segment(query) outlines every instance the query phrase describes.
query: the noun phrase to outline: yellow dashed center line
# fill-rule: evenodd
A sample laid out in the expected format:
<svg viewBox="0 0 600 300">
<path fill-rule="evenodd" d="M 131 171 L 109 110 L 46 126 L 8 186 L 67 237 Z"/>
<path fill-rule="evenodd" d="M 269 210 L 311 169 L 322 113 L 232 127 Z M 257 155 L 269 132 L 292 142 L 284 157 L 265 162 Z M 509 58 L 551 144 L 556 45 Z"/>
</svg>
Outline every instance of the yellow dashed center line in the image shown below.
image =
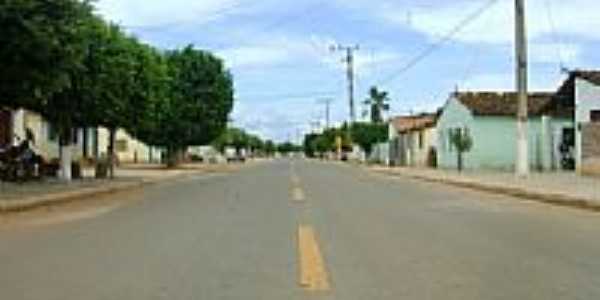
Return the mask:
<svg viewBox="0 0 600 300">
<path fill-rule="evenodd" d="M 300 178 L 296 175 L 292 175 L 291 177 L 291 181 L 293 185 L 297 186 L 300 185 Z"/>
<path fill-rule="evenodd" d="M 304 225 L 300 225 L 298 229 L 299 264 L 300 270 L 300 284 L 305 290 L 312 291 L 328 291 L 330 288 L 329 277 L 326 270 L 324 260 L 320 250 L 314 230 L 311 226 Z"/>
<path fill-rule="evenodd" d="M 294 187 L 292 191 L 292 197 L 294 201 L 305 201 L 305 197 L 304 192 L 300 187 Z"/>
</svg>

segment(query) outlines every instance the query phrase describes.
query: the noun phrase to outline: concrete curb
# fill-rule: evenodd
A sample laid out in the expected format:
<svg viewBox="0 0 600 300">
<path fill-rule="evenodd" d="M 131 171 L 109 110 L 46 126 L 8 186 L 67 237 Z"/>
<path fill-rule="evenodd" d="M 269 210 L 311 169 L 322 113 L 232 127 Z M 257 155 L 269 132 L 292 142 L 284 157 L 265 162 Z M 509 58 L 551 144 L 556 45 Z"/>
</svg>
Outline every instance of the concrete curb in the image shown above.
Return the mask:
<svg viewBox="0 0 600 300">
<path fill-rule="evenodd" d="M 376 170 L 370 169 L 370 171 L 388 175 L 405 177 L 434 183 L 438 183 L 487 192 L 502 195 L 506 195 L 528 200 L 555 205 L 581 209 L 598 212 L 600 212 L 600 202 L 590 199 L 561 193 L 541 191 L 537 190 L 499 184 L 478 182 L 466 179 L 446 178 L 436 177 L 423 175 L 409 174 L 406 172 L 397 172 L 381 170 Z"/>
<path fill-rule="evenodd" d="M 151 178 L 143 179 L 132 182 L 114 183 L 109 186 L 91 187 L 78 189 L 71 191 L 52 193 L 44 195 L 32 196 L 25 199 L 17 200 L 10 200 L 4 201 L 0 200 L 0 214 L 5 213 L 20 212 L 40 207 L 62 204 L 88 197 L 105 195 L 137 189 L 146 186 L 179 179 L 198 174 L 180 174 L 164 178 Z"/>
</svg>

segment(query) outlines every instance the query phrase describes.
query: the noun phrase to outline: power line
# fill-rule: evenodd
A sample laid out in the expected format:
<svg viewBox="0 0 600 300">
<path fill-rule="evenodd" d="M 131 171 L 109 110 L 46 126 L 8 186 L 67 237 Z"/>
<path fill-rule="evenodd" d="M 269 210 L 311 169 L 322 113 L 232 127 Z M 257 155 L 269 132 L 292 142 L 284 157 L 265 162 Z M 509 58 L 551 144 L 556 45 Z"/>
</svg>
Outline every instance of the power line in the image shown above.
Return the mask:
<svg viewBox="0 0 600 300">
<path fill-rule="evenodd" d="M 211 22 L 220 18 L 226 15 L 230 14 L 248 3 L 241 2 L 237 2 L 233 4 L 223 8 L 217 10 L 207 16 L 204 16 L 205 22 Z M 148 25 L 140 26 L 130 25 L 131 26 L 123 25 L 122 26 L 129 29 L 134 29 L 151 30 L 160 29 L 165 27 L 180 26 L 186 24 L 197 19 L 193 18 L 189 19 L 176 21 L 164 23 L 157 25 Z"/>
<path fill-rule="evenodd" d="M 488 9 L 498 2 L 498 0 L 491 0 L 467 16 L 440 39 L 426 48 L 420 53 L 414 57 L 398 70 L 394 72 L 390 75 L 377 82 L 375 85 L 382 85 L 389 82 L 404 73 L 411 69 L 423 60 L 440 48 L 446 43 L 451 40 L 466 27 L 476 20 Z"/>
<path fill-rule="evenodd" d="M 559 60 L 559 66 L 560 70 L 564 70 L 565 68 L 565 63 L 562 48 L 562 42 L 557 32 L 556 25 L 553 14 L 551 4 L 549 0 L 545 0 L 544 2 L 548 20 L 552 33 L 552 37 L 556 46 L 557 55 Z"/>
<path fill-rule="evenodd" d="M 318 11 L 321 5 L 321 1 L 317 1 L 317 3 L 310 5 L 304 9 L 299 11 L 298 13 L 291 13 L 285 16 L 280 18 L 266 26 L 258 32 L 264 33 L 268 32 L 274 29 L 279 28 L 284 24 L 292 22 L 296 20 L 302 16 L 309 15 L 316 11 Z"/>
<path fill-rule="evenodd" d="M 279 94 L 274 93 L 272 94 L 267 93 L 265 94 L 260 94 L 240 95 L 244 98 L 269 98 L 290 99 L 313 98 L 326 97 L 335 95 L 338 92 L 332 91 L 329 92 L 325 91 L 320 92 L 316 91 L 315 92 L 297 93 L 293 93 L 285 94 L 287 93 Z"/>
</svg>

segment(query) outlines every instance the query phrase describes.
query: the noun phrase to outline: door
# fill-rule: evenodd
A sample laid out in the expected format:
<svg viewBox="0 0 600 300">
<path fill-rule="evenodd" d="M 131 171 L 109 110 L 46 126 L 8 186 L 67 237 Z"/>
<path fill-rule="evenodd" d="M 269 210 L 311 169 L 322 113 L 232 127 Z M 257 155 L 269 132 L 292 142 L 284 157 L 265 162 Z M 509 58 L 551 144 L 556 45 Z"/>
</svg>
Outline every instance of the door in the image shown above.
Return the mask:
<svg viewBox="0 0 600 300">
<path fill-rule="evenodd" d="M 4 148 L 10 145 L 11 144 L 12 136 L 12 114 L 10 110 L 0 109 L 0 148 Z"/>
</svg>

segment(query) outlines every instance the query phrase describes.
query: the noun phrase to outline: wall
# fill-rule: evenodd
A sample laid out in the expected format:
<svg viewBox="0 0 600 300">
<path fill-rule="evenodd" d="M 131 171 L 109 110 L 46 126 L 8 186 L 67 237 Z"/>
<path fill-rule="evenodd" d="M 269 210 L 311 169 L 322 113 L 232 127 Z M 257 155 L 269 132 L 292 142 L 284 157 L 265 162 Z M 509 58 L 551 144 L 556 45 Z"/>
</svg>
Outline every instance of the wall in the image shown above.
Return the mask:
<svg viewBox="0 0 600 300">
<path fill-rule="evenodd" d="M 124 130 L 120 129 L 116 131 L 115 142 L 115 151 L 119 162 L 124 163 L 135 163 L 133 162 L 141 163 L 160 162 L 161 152 L 152 148 L 132 137 Z M 98 128 L 98 150 L 101 157 L 107 154 L 110 133 L 108 129 L 104 128 Z"/>
<path fill-rule="evenodd" d="M 582 127 L 586 124 L 590 122 L 590 110 L 600 110 L 600 87 L 581 79 L 575 79 L 575 122 L 576 126 L 575 143 L 575 148 L 576 168 L 578 171 L 582 171 L 582 162 L 583 158 L 582 147 Z"/>
<path fill-rule="evenodd" d="M 415 167 L 428 167 L 430 152 L 431 148 L 437 149 L 437 131 L 435 127 L 430 128 L 424 128 L 418 131 L 414 131 L 409 134 L 410 143 L 409 156 L 409 165 Z M 419 143 L 420 135 L 422 133 L 422 144 Z"/>
<path fill-rule="evenodd" d="M 582 145 L 581 170 L 580 168 L 581 173 L 586 174 L 600 175 L 600 123 L 587 123 L 582 126 L 581 132 L 582 138 Z"/>
<path fill-rule="evenodd" d="M 386 142 L 385 143 L 381 143 L 374 145 L 368 159 L 368 161 L 372 163 L 376 163 L 385 165 L 389 165 L 390 163 L 390 144 Z"/>
<path fill-rule="evenodd" d="M 457 154 L 449 142 L 449 128 L 467 128 L 473 140 L 473 146 L 470 152 L 464 154 L 464 165 L 466 169 L 488 169 L 513 171 L 516 157 L 516 119 L 512 117 L 478 116 L 473 116 L 467 108 L 455 99 L 451 99 L 446 106 L 442 115 L 438 121 L 438 163 L 440 168 L 456 169 L 457 165 Z M 572 122 L 567 119 L 548 119 L 546 129 L 542 130 L 542 117 L 529 118 L 528 126 L 530 166 L 534 170 L 547 170 L 552 168 L 554 164 L 556 153 L 553 133 L 564 127 L 572 127 Z"/>
<path fill-rule="evenodd" d="M 448 138 L 448 130 L 455 128 L 472 127 L 472 123 L 474 122 L 474 117 L 468 109 L 454 97 L 451 97 L 446 104 L 440 117 L 437 123 L 437 135 L 438 167 L 441 168 L 455 169 L 457 164 L 456 154 L 449 143 Z M 466 154 L 464 164 L 466 168 L 473 167 L 473 163 L 471 160 L 471 154 Z"/>
<path fill-rule="evenodd" d="M 51 125 L 38 114 L 33 112 L 21 109 L 13 112 L 13 133 L 14 135 L 13 144 L 19 144 L 26 136 L 26 128 L 30 129 L 34 133 L 35 142 L 32 146 L 33 149 L 47 160 L 59 159 L 60 155 L 60 149 L 58 137 L 51 137 L 49 133 Z M 73 146 L 73 152 L 72 156 L 75 161 L 82 159 L 82 138 L 83 138 L 81 130 L 76 130 L 76 142 Z"/>
</svg>

